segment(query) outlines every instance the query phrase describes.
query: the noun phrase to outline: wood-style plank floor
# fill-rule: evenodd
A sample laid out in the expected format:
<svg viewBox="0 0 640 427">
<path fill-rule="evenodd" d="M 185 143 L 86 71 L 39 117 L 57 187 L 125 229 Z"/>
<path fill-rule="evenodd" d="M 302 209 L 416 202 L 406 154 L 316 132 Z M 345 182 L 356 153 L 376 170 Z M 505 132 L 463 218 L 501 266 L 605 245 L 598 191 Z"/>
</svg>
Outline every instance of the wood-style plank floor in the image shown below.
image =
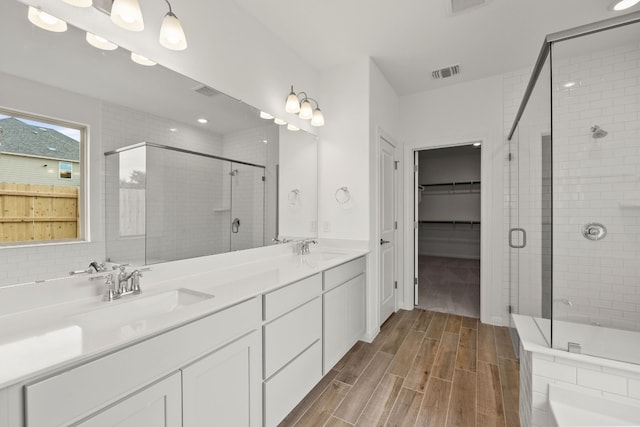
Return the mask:
<svg viewBox="0 0 640 427">
<path fill-rule="evenodd" d="M 394 314 L 382 325 L 380 333 L 372 343 L 358 342 L 282 422 L 281 426 L 451 426 L 459 427 L 486 426 L 515 427 L 520 425 L 518 411 L 519 367 L 511 343 L 508 329 L 479 323 L 478 319 L 417 309 L 410 311 L 402 310 Z"/>
</svg>

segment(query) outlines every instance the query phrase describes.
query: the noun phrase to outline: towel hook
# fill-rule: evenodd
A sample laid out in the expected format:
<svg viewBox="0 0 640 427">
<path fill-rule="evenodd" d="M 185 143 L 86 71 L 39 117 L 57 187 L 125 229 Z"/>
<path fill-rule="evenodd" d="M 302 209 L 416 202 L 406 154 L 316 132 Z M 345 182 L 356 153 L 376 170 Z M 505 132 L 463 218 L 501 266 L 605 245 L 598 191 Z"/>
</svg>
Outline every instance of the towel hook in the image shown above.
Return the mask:
<svg viewBox="0 0 640 427">
<path fill-rule="evenodd" d="M 347 203 L 351 200 L 351 196 L 348 187 L 344 186 L 338 188 L 335 193 L 334 196 L 338 204 L 343 205 Z"/>
</svg>

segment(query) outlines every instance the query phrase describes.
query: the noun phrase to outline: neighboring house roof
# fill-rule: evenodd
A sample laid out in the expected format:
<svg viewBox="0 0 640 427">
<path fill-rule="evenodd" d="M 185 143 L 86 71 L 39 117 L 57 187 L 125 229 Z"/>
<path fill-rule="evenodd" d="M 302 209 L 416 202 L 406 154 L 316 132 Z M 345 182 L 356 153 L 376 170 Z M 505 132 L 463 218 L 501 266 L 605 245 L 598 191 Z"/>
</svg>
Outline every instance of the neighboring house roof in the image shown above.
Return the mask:
<svg viewBox="0 0 640 427">
<path fill-rule="evenodd" d="M 53 129 L 35 126 L 23 122 L 13 117 L 0 119 L 0 128 L 2 128 L 0 136 L 0 153 L 10 153 L 14 154 L 56 159 L 69 160 L 79 162 L 80 156 L 80 143 L 77 141 Z"/>
</svg>

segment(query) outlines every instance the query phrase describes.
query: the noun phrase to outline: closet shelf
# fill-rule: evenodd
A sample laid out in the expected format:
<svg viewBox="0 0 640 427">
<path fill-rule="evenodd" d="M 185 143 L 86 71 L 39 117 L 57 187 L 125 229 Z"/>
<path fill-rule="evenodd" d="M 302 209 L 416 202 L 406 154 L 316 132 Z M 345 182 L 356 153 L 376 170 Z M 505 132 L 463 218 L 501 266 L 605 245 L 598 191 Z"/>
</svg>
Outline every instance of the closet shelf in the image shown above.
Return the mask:
<svg viewBox="0 0 640 427">
<path fill-rule="evenodd" d="M 421 186 L 426 187 L 446 186 L 467 185 L 472 185 L 479 184 L 482 182 L 480 181 L 464 181 L 460 182 L 454 182 L 434 183 L 420 184 Z"/>
<path fill-rule="evenodd" d="M 443 195 L 466 194 L 480 194 L 480 181 L 465 181 L 463 182 L 433 183 L 425 184 L 419 184 L 419 190 L 426 195 Z"/>
</svg>

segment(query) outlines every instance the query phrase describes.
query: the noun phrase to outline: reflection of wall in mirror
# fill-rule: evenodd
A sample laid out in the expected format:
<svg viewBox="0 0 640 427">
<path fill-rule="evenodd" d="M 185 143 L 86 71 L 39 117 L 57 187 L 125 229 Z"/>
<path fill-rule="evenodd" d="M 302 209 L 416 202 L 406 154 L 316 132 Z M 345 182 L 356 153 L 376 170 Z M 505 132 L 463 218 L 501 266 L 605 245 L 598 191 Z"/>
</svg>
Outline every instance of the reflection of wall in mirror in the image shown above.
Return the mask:
<svg viewBox="0 0 640 427">
<path fill-rule="evenodd" d="M 285 237 L 317 237 L 317 144 L 315 136 L 301 131 L 293 133 L 283 128 L 280 132 L 279 150 L 280 164 L 279 215 L 279 235 Z M 291 199 L 290 194 L 293 189 L 297 190 L 294 204 Z"/>
</svg>

